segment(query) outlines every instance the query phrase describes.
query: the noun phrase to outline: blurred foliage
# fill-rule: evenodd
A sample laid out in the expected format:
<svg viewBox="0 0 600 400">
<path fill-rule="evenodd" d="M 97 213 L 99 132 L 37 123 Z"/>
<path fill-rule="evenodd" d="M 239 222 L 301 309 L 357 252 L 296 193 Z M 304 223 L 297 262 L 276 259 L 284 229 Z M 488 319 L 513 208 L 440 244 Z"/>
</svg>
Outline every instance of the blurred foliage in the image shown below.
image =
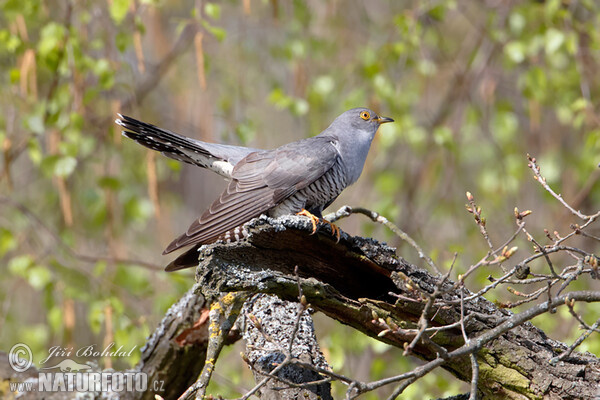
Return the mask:
<svg viewBox="0 0 600 400">
<path fill-rule="evenodd" d="M 335 203 L 359 205 L 381 212 L 410 234 L 443 266 L 448 267 L 457 252 L 457 274 L 486 254 L 487 248 L 469 214 L 464 211 L 465 191 L 473 192 L 484 211 L 493 242 L 499 246 L 514 229 L 513 208 L 534 210 L 529 230 L 543 242 L 543 227 L 566 234 L 573 219 L 531 179 L 525 154 L 536 156 L 549 183 L 578 209 L 594 213 L 600 198 L 597 167 L 600 144 L 599 94 L 600 6 L 595 0 L 503 2 L 491 1 L 278 1 L 254 0 L 211 2 L 139 0 L 77 1 L 0 0 L 0 153 L 0 258 L 1 350 L 23 340 L 33 348 L 35 361 L 45 357 L 50 346 L 77 347 L 110 343 L 139 349 L 164 312 L 192 283 L 192 273 L 166 274 L 158 268 L 166 263 L 159 250 L 220 191 L 219 182 L 203 172 L 154 155 L 130 141 L 123 140 L 112 121 L 119 111 L 203 140 L 271 147 L 317 133 L 346 108 L 366 105 L 397 121 L 381 128 L 360 181 Z M 411 368 L 409 360 L 354 332 L 346 333 L 337 326 L 321 322 L 322 347 L 335 367 L 350 376 L 359 374 L 356 359 L 371 366 L 364 379 L 383 377 Z M 399 247 L 399 255 L 418 263 L 415 253 L 382 228 L 355 217 L 341 224 L 349 233 L 369 235 Z M 549 334 L 569 341 L 578 335 L 574 321 L 561 314 L 535 319 Z M 449 395 L 459 390 L 449 377 L 437 376 L 420 381 L 419 391 L 405 398 Z M 236 362 L 224 364 L 218 372 L 239 384 Z M 493 271 L 487 270 L 468 280 L 469 288 L 476 290 Z M 511 299 L 510 293 L 490 293 L 489 298 Z M 530 251 L 531 244 L 520 242 L 520 255 Z M 598 353 L 599 347 L 588 341 L 585 348 Z M 132 365 L 135 357 L 112 362 Z M 225 382 L 214 390 L 230 390 Z"/>
</svg>

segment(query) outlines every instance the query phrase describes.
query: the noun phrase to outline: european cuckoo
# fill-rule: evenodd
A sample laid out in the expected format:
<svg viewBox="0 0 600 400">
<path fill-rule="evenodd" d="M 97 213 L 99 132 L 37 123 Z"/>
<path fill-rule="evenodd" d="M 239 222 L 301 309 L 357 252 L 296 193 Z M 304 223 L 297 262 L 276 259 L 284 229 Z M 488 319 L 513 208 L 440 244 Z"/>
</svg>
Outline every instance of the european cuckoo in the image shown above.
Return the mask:
<svg viewBox="0 0 600 400">
<path fill-rule="evenodd" d="M 187 246 L 194 246 L 168 265 L 166 271 L 172 271 L 195 266 L 198 262 L 198 250 L 200 246 L 218 241 L 238 239 L 244 234 L 242 225 L 250 220 L 263 214 L 273 217 L 299 213 L 316 218 L 322 218 L 322 211 L 337 198 L 340 193 L 359 178 L 376 131 L 381 124 L 394 121 L 390 118 L 381 117 L 368 108 L 354 108 L 340 115 L 319 135 L 287 144 L 272 150 L 266 150 L 202 142 L 120 114 L 115 122 L 124 128 L 123 135 L 151 149 L 162 152 L 165 156 L 211 170 L 229 179 L 227 187 L 205 212 L 191 224 L 187 230 L 168 245 L 163 255 Z M 317 228 L 313 218 L 313 227 Z"/>
</svg>

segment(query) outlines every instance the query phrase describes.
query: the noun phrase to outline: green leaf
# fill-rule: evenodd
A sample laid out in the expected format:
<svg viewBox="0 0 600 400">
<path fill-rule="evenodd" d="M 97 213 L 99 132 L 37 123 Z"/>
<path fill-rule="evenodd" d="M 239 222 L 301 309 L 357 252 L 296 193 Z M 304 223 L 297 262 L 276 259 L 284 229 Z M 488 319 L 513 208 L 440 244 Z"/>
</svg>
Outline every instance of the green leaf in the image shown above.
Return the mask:
<svg viewBox="0 0 600 400">
<path fill-rule="evenodd" d="M 445 126 L 440 126 L 434 129 L 433 135 L 435 143 L 441 146 L 447 146 L 453 143 L 453 137 L 452 130 Z"/>
<path fill-rule="evenodd" d="M 21 255 L 11 259 L 8 265 L 9 271 L 15 275 L 19 276 L 26 277 L 26 273 L 30 266 L 34 264 L 33 258 L 29 255 Z"/>
<path fill-rule="evenodd" d="M 135 197 L 132 196 L 125 202 L 123 210 L 124 210 L 124 216 L 126 220 L 132 222 L 141 223 L 145 221 L 153 214 L 154 208 L 152 204 L 148 199 Z"/>
<path fill-rule="evenodd" d="M 269 102 L 279 109 L 285 109 L 291 106 L 293 101 L 290 97 L 285 94 L 281 88 L 277 87 L 271 91 L 268 98 Z"/>
<path fill-rule="evenodd" d="M 109 9 L 111 17 L 116 24 L 120 24 L 126 16 L 131 4 L 131 0 L 113 0 L 109 2 Z"/>
<path fill-rule="evenodd" d="M 53 306 L 47 314 L 47 320 L 51 328 L 54 333 L 60 333 L 63 327 L 63 314 L 61 308 L 57 306 Z"/>
<path fill-rule="evenodd" d="M 9 72 L 9 78 L 11 83 L 13 84 L 17 84 L 20 80 L 21 75 L 20 70 L 20 69 L 15 68 L 11 68 Z"/>
<path fill-rule="evenodd" d="M 17 243 L 15 238 L 12 232 L 5 228 L 0 228 L 0 258 L 4 256 L 7 252 L 15 248 Z"/>
<path fill-rule="evenodd" d="M 100 187 L 103 188 L 108 189 L 117 190 L 121 189 L 122 185 L 121 180 L 117 177 L 108 176 L 104 176 L 100 178 L 99 178 L 97 182 Z"/>
<path fill-rule="evenodd" d="M 518 131 L 519 122 L 517 116 L 513 112 L 507 111 L 499 111 L 492 117 L 492 126 L 493 134 L 503 145 L 510 146 L 513 142 L 515 138 Z"/>
<path fill-rule="evenodd" d="M 34 138 L 33 138 L 28 141 L 27 146 L 28 154 L 31 161 L 34 165 L 40 165 L 43 159 L 43 155 L 38 141 Z"/>
<path fill-rule="evenodd" d="M 226 36 L 226 31 L 222 28 L 214 26 L 210 24 L 206 21 L 203 21 L 203 25 L 206 30 L 210 33 L 220 42 L 224 40 Z"/>
<path fill-rule="evenodd" d="M 538 67 L 533 67 L 527 72 L 525 76 L 524 93 L 525 96 L 536 99 L 540 101 L 544 100 L 546 96 L 548 88 L 548 80 L 546 72 L 542 68 Z"/>
<path fill-rule="evenodd" d="M 309 110 L 309 105 L 307 101 L 303 99 L 296 99 L 293 103 L 291 108 L 291 112 L 295 115 L 297 116 L 301 116 L 307 114 Z"/>
<path fill-rule="evenodd" d="M 52 22 L 43 27 L 40 39 L 38 43 L 38 51 L 40 56 L 46 57 L 52 52 L 59 49 L 65 37 L 66 33 L 66 29 L 63 25 L 56 23 Z"/>
<path fill-rule="evenodd" d="M 550 21 L 555 17 L 557 12 L 558 12 L 562 5 L 562 1 L 560 0 L 547 0 L 545 3 L 544 13 L 547 20 Z"/>
<path fill-rule="evenodd" d="M 313 90 L 320 95 L 324 97 L 331 93 L 333 91 L 335 83 L 333 78 L 328 75 L 323 75 L 316 78 L 313 84 Z"/>
<path fill-rule="evenodd" d="M 100 87 L 104 89 L 109 89 L 113 86 L 114 80 L 114 70 L 110 65 L 107 59 L 101 58 L 94 64 L 93 69 L 95 75 L 98 76 L 99 80 Z"/>
<path fill-rule="evenodd" d="M 433 76 L 437 71 L 437 67 L 435 63 L 427 59 L 424 58 L 418 61 L 417 68 L 420 73 L 425 76 Z"/>
<path fill-rule="evenodd" d="M 124 53 L 132 43 L 133 41 L 133 37 L 130 33 L 122 32 L 118 32 L 115 37 L 115 44 L 118 50 L 122 53 Z"/>
<path fill-rule="evenodd" d="M 525 45 L 521 42 L 517 41 L 513 41 L 506 44 L 504 48 L 504 52 L 508 57 L 512 61 L 517 64 L 523 62 L 525 58 Z"/>
<path fill-rule="evenodd" d="M 551 28 L 546 31 L 545 38 L 545 51 L 547 55 L 551 55 L 557 51 L 561 47 L 565 40 L 565 35 L 561 31 Z"/>
<path fill-rule="evenodd" d="M 100 300 L 92 303 L 88 312 L 87 316 L 89 325 L 92 332 L 98 334 L 100 331 L 104 323 L 104 310 L 105 304 L 104 300 Z"/>
<path fill-rule="evenodd" d="M 106 272 L 107 266 L 107 262 L 105 261 L 98 261 L 94 267 L 93 272 L 94 276 L 97 277 L 101 276 Z"/>
<path fill-rule="evenodd" d="M 446 14 L 447 9 L 445 4 L 442 3 L 434 6 L 428 10 L 427 15 L 433 19 L 437 21 L 443 21 Z"/>
<path fill-rule="evenodd" d="M 34 114 L 25 120 L 25 126 L 34 133 L 40 135 L 44 133 L 45 132 L 45 128 L 42 116 L 37 114 Z"/>
<path fill-rule="evenodd" d="M 210 2 L 205 4 L 204 11 L 206 15 L 215 20 L 221 19 L 220 18 L 221 12 L 221 8 L 218 4 L 212 3 L 211 4 Z"/>
<path fill-rule="evenodd" d="M 509 25 L 513 34 L 517 35 L 521 34 L 521 33 L 524 28 L 526 24 L 526 19 L 522 14 L 518 12 L 515 12 L 510 15 L 509 20 Z"/>
<path fill-rule="evenodd" d="M 55 176 L 63 177 L 67 177 L 74 171 L 77 164 L 77 160 L 73 157 L 69 156 L 65 156 L 59 158 L 54 165 L 54 169 L 53 172 Z"/>
<path fill-rule="evenodd" d="M 31 286 L 38 290 L 43 289 L 52 279 L 52 274 L 46 266 L 36 265 L 29 270 L 28 276 L 28 280 Z"/>
</svg>

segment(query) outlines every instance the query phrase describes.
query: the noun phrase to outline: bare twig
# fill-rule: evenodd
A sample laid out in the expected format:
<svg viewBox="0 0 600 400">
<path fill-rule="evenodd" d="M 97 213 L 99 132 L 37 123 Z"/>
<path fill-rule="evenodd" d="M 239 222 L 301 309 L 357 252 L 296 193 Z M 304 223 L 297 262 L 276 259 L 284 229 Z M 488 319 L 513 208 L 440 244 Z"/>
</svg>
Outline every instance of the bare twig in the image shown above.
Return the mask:
<svg viewBox="0 0 600 400">
<path fill-rule="evenodd" d="M 517 326 L 521 325 L 537 316 L 548 312 L 550 308 L 555 308 L 562 305 L 567 301 L 600 302 L 600 291 L 577 291 L 565 295 L 553 297 L 550 303 L 545 302 L 532 307 L 529 309 L 506 319 L 502 323 L 480 335 L 471 339 L 469 343 L 464 345 L 448 354 L 448 360 L 468 355 L 478 351 L 483 345 L 509 331 Z M 363 383 L 357 382 L 353 387 L 359 394 L 376 389 L 383 386 L 397 382 L 406 381 L 387 399 L 394 399 L 407 387 L 419 378 L 439 367 L 447 361 L 442 358 L 437 358 L 429 362 L 406 373 L 372 382 L 368 383 Z"/>
<path fill-rule="evenodd" d="M 436 272 L 440 275 L 442 275 L 440 270 L 433 261 L 410 236 L 386 218 L 378 213 L 361 207 L 351 207 L 346 205 L 342 207 L 334 213 L 327 215 L 323 218 L 332 223 L 342 218 L 350 216 L 352 214 L 361 214 L 367 216 L 373 221 L 381 224 L 387 227 L 397 236 L 406 242 L 417 251 L 418 256 L 422 259 Z"/>
<path fill-rule="evenodd" d="M 453 261 L 447 273 L 439 281 L 435 288 L 434 292 L 428 296 L 428 300 L 424 307 L 418 322 L 419 329 L 413 340 L 405 348 L 403 355 L 405 356 L 409 355 L 420 340 L 427 335 L 423 336 L 429 325 L 430 313 L 435 301 L 442 292 L 443 294 L 443 286 L 447 281 L 452 271 L 456 257 L 455 253 Z M 443 354 L 447 354 L 446 353 L 444 348 Z"/>
<path fill-rule="evenodd" d="M 577 347 L 585 340 L 594 332 L 598 332 L 598 328 L 600 325 L 600 318 L 594 324 L 587 329 L 585 333 L 580 336 L 567 350 L 558 356 L 551 359 L 550 363 L 554 365 L 555 364 L 569 356 L 574 350 Z"/>
<path fill-rule="evenodd" d="M 532 170 L 534 174 L 534 179 L 540 183 L 545 190 L 549 193 L 555 198 L 566 208 L 574 215 L 584 220 L 588 221 L 592 221 L 600 216 L 600 212 L 592 215 L 586 215 L 579 211 L 571 207 L 563 198 L 561 194 L 557 194 L 547 183 L 546 178 L 541 175 L 541 171 L 536 159 L 528 154 L 527 156 L 529 163 L 528 165 Z"/>
<path fill-rule="evenodd" d="M 486 241 L 491 251 L 495 250 L 494 249 L 493 245 L 489 237 L 486 226 L 486 219 L 482 216 L 481 211 L 481 207 L 476 205 L 473 195 L 469 192 L 466 192 L 466 196 L 469 204 L 466 205 L 466 209 L 468 212 L 473 214 L 475 221 L 478 226 L 483 237 Z"/>
</svg>

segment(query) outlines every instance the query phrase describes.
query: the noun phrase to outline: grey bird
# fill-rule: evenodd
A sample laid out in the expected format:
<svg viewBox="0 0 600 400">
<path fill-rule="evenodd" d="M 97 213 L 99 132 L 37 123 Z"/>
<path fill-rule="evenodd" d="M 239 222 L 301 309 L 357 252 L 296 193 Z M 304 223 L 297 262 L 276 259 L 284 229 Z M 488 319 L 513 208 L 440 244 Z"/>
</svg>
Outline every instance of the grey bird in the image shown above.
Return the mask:
<svg viewBox="0 0 600 400">
<path fill-rule="evenodd" d="M 344 189 L 355 182 L 360 176 L 373 139 L 379 126 L 384 123 L 393 122 L 391 118 L 381 117 L 368 108 L 355 108 L 342 113 L 319 135 L 287 144 L 272 150 L 266 150 L 203 142 L 174 133 L 120 114 L 116 123 L 124 128 L 123 135 L 151 149 L 162 152 L 165 156 L 214 171 L 230 180 L 226 189 L 199 218 L 192 223 L 187 231 L 171 242 L 162 254 L 166 254 L 186 246 L 195 245 L 167 266 L 166 271 L 173 271 L 198 265 L 198 247 L 220 240 L 229 240 L 243 236 L 242 225 L 250 220 L 263 214 L 273 217 L 291 214 L 302 214 L 312 217 L 313 233 L 316 228 L 315 219 L 322 219 L 322 211 L 333 202 Z"/>
</svg>

